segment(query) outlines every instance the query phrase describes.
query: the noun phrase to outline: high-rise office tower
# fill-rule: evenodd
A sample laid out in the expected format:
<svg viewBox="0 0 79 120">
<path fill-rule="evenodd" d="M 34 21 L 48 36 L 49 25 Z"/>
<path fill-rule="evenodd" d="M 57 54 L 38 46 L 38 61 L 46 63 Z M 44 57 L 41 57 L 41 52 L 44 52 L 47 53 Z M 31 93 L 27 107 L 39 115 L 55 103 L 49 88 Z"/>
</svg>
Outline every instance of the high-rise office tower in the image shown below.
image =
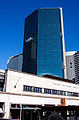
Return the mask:
<svg viewBox="0 0 79 120">
<path fill-rule="evenodd" d="M 74 54 L 74 58 L 75 68 L 75 83 L 79 84 L 79 51 L 78 51 Z"/>
<path fill-rule="evenodd" d="M 75 82 L 75 66 L 74 59 L 74 55 L 76 51 L 68 51 L 70 52 L 66 52 L 66 65 L 67 75 L 67 79 L 74 80 Z"/>
<path fill-rule="evenodd" d="M 65 58 L 65 50 L 64 39 L 63 22 L 62 12 L 62 8 L 40 8 L 34 12 L 25 19 L 25 25 L 24 38 L 23 55 L 23 64 L 22 71 L 25 72 L 31 73 L 42 76 L 46 74 L 54 75 L 55 76 L 66 78 Z"/>
</svg>

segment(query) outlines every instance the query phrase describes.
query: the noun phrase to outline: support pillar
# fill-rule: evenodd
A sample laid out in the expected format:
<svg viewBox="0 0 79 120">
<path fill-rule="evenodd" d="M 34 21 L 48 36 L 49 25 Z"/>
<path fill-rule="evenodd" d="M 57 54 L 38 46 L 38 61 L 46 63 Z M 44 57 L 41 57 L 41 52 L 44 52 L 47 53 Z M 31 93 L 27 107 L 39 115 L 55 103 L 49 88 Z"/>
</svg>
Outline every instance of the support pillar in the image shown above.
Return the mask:
<svg viewBox="0 0 79 120">
<path fill-rule="evenodd" d="M 41 120 L 40 111 L 41 110 L 36 111 L 38 112 L 37 120 Z"/>
<path fill-rule="evenodd" d="M 9 119 L 10 117 L 10 103 L 6 101 L 5 104 L 5 111 L 4 118 Z"/>
<path fill-rule="evenodd" d="M 75 111 L 75 120 L 77 120 L 77 111 Z"/>
<path fill-rule="evenodd" d="M 30 120 L 32 120 L 32 109 L 30 112 Z"/>
</svg>

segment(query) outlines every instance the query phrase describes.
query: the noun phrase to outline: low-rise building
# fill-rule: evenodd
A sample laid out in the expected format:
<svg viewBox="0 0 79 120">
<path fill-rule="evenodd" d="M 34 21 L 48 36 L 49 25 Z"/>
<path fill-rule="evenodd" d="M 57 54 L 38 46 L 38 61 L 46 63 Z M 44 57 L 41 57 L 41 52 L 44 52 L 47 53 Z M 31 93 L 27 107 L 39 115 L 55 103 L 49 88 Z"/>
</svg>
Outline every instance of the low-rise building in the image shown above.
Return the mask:
<svg viewBox="0 0 79 120">
<path fill-rule="evenodd" d="M 70 80 L 57 77 L 49 75 L 46 75 L 42 77 L 34 75 L 28 73 L 24 73 L 11 70 L 7 69 L 5 73 L 5 83 L 3 91 L 0 91 L 0 102 L 2 113 L 0 113 L 1 117 L 8 119 L 10 118 L 16 120 L 20 119 L 21 120 L 27 120 L 25 119 L 32 120 L 41 120 L 46 114 L 47 116 L 47 111 L 52 113 L 53 112 L 56 110 L 58 111 L 58 110 L 62 112 L 65 111 L 67 116 L 68 110 L 73 111 L 78 110 L 79 108 L 79 85 L 75 84 L 74 83 L 74 82 Z"/>
</svg>

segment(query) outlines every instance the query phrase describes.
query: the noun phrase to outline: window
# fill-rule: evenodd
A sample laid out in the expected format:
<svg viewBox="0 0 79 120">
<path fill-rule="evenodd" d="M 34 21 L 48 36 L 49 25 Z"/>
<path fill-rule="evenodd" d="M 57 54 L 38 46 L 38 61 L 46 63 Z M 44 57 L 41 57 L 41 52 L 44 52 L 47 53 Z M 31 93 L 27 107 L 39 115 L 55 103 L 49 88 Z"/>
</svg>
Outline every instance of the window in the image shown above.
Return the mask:
<svg viewBox="0 0 79 120">
<path fill-rule="evenodd" d="M 52 90 L 52 94 L 59 94 L 59 90 Z"/>
<path fill-rule="evenodd" d="M 34 87 L 33 92 L 43 93 L 42 92 L 42 88 Z"/>
<path fill-rule="evenodd" d="M 69 96 L 72 96 L 72 92 L 67 92 L 68 97 Z"/>
<path fill-rule="evenodd" d="M 44 89 L 44 93 L 51 94 L 51 89 Z"/>
<path fill-rule="evenodd" d="M 79 96 L 79 94 L 77 93 L 73 93 L 73 96 L 77 96 L 75 97 Z"/>
<path fill-rule="evenodd" d="M 63 95 L 66 96 L 67 95 L 68 96 L 72 96 L 79 97 L 79 93 L 72 92 L 68 92 L 59 90 L 49 89 L 44 88 L 44 93 L 49 94 L 59 95 Z M 23 87 L 23 91 L 31 92 L 42 93 L 42 88 L 37 87 L 29 86 L 24 85 Z M 69 87 L 70 87 L 70 86 L 69 85 Z M 66 93 L 67 93 L 67 94 L 66 95 Z"/>
<path fill-rule="evenodd" d="M 66 95 L 66 92 L 64 91 L 60 91 L 60 95 Z"/>
<path fill-rule="evenodd" d="M 72 68 L 72 63 L 70 61 L 70 68 Z"/>
<path fill-rule="evenodd" d="M 23 91 L 31 91 L 32 93 L 32 87 L 30 86 L 25 86 L 24 84 L 24 88 Z"/>
</svg>

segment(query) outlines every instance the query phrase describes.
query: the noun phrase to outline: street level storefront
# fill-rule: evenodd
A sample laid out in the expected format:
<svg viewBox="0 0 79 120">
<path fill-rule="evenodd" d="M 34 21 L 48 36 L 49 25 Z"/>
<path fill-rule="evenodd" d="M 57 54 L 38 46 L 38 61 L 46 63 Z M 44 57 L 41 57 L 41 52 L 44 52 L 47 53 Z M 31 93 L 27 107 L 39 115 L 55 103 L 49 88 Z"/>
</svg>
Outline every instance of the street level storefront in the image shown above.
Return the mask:
<svg viewBox="0 0 79 120">
<path fill-rule="evenodd" d="M 19 104 L 17 108 L 11 108 L 10 113 L 11 111 L 11 116 L 13 119 L 20 118 L 22 120 L 42 120 L 49 117 L 50 115 L 55 114 L 61 116 L 66 120 L 70 118 L 72 120 L 72 119 L 76 120 L 79 119 L 79 106 L 57 106 L 47 105 L 43 106 L 39 105 L 41 106 L 37 105 L 36 106 L 34 105 L 20 105 L 19 107 Z"/>
</svg>

